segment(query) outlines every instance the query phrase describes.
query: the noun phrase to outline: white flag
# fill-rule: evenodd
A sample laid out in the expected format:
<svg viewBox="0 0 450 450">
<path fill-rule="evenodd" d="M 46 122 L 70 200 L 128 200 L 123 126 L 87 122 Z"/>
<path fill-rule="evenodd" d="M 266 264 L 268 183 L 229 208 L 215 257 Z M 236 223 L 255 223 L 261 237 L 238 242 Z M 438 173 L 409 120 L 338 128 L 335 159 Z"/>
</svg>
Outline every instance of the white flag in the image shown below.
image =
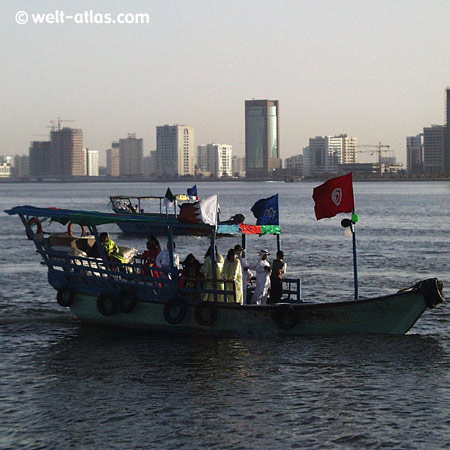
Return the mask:
<svg viewBox="0 0 450 450">
<path fill-rule="evenodd" d="M 203 223 L 213 225 L 217 225 L 218 200 L 218 194 L 211 196 L 204 199 L 199 202 L 197 208 L 200 210 L 197 212 L 197 216 Z"/>
</svg>

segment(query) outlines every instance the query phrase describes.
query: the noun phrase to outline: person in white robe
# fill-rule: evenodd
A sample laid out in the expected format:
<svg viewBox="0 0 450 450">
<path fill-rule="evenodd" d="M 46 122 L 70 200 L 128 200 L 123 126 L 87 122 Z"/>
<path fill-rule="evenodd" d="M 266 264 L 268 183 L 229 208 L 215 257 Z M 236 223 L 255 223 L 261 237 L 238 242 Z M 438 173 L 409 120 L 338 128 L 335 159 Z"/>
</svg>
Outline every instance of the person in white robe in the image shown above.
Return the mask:
<svg viewBox="0 0 450 450">
<path fill-rule="evenodd" d="M 257 304 L 259 305 L 267 303 L 267 299 L 270 286 L 270 274 L 271 268 L 270 264 L 267 259 L 269 255 L 268 250 L 262 249 L 264 250 L 260 250 L 260 259 L 255 267 L 256 275 L 256 284 L 252 299 L 252 304 Z"/>
</svg>

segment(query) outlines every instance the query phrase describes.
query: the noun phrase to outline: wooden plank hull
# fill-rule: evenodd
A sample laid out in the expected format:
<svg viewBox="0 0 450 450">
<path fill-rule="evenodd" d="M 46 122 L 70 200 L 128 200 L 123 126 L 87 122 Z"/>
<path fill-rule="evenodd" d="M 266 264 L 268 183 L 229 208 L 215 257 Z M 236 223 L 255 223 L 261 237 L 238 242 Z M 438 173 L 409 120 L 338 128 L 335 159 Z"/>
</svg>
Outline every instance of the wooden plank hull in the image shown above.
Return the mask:
<svg viewBox="0 0 450 450">
<path fill-rule="evenodd" d="M 411 291 L 365 300 L 315 304 L 311 303 L 267 305 L 236 305 L 220 303 L 211 303 L 211 307 L 216 309 L 217 317 L 212 325 L 201 325 L 196 318 L 195 305 L 186 305 L 186 312 L 182 321 L 174 325 L 168 324 L 164 311 L 165 303 L 152 301 L 138 301 L 134 310 L 129 313 L 117 313 L 106 317 L 98 312 L 95 295 L 75 294 L 75 300 L 69 308 L 82 321 L 126 328 L 168 330 L 176 332 L 203 333 L 225 335 L 262 336 L 281 335 L 303 336 L 318 335 L 369 334 L 404 334 L 410 329 L 427 308 L 427 303 L 420 289 Z"/>
</svg>

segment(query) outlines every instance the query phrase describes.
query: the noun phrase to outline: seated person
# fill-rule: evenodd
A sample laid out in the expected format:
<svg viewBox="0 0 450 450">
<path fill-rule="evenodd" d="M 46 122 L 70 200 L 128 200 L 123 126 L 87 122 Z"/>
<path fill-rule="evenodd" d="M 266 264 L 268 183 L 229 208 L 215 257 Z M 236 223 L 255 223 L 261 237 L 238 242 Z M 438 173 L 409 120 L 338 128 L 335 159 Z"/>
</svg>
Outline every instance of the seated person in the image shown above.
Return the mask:
<svg viewBox="0 0 450 450">
<path fill-rule="evenodd" d="M 124 257 L 116 243 L 110 238 L 107 232 L 102 232 L 99 236 L 102 245 L 104 250 L 107 257 L 110 261 L 125 263 L 127 262 L 126 258 Z"/>
<path fill-rule="evenodd" d="M 197 288 L 198 281 L 201 277 L 201 264 L 195 257 L 191 252 L 182 263 L 183 269 L 180 276 L 179 283 L 179 287 L 193 288 Z"/>
</svg>

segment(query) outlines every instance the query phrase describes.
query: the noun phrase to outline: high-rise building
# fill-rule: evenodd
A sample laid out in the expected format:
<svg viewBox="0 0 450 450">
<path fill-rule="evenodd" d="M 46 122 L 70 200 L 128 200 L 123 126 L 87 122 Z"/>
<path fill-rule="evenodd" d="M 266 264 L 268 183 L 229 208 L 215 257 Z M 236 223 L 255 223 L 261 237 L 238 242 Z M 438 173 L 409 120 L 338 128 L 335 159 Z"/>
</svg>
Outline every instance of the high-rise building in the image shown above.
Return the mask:
<svg viewBox="0 0 450 450">
<path fill-rule="evenodd" d="M 430 127 L 424 128 L 423 132 L 424 138 L 424 172 L 427 174 L 439 174 L 444 172 L 444 147 L 445 127 L 441 125 L 433 125 Z"/>
<path fill-rule="evenodd" d="M 30 143 L 29 152 L 29 171 L 31 177 L 46 177 L 52 175 L 52 168 L 51 164 L 52 158 L 52 149 L 50 141 L 34 141 Z"/>
<path fill-rule="evenodd" d="M 159 173 L 171 176 L 177 176 L 194 175 L 195 163 L 195 150 L 194 127 L 182 125 L 164 125 L 162 126 L 157 126 L 157 164 Z"/>
<path fill-rule="evenodd" d="M 51 171 L 53 176 L 86 176 L 86 161 L 85 152 L 83 148 L 83 138 L 81 129 L 74 129 L 65 127 L 61 129 L 51 131 Z"/>
<path fill-rule="evenodd" d="M 27 155 L 16 155 L 14 158 L 14 175 L 17 177 L 29 177 L 30 173 L 29 166 L 29 156 Z"/>
<path fill-rule="evenodd" d="M 232 145 L 213 144 L 201 145 L 197 147 L 197 166 L 200 173 L 211 175 L 218 178 L 225 176 L 232 176 Z"/>
<path fill-rule="evenodd" d="M 232 172 L 234 176 L 244 177 L 245 173 L 245 157 L 232 156 Z"/>
<path fill-rule="evenodd" d="M 302 154 L 298 154 L 288 158 L 284 159 L 284 167 L 290 175 L 294 176 L 299 177 L 303 176 L 303 158 L 304 158 Z"/>
<path fill-rule="evenodd" d="M 336 137 L 343 139 L 342 140 L 342 156 L 340 164 L 355 164 L 357 160 L 357 138 L 346 135 L 348 134 L 343 134 Z"/>
<path fill-rule="evenodd" d="M 120 176 L 120 157 L 119 142 L 112 142 L 111 148 L 106 150 L 106 156 L 107 168 L 106 170 L 107 176 L 112 176 L 116 177 Z"/>
<path fill-rule="evenodd" d="M 135 134 L 128 134 L 128 138 L 119 140 L 120 160 L 120 176 L 143 176 L 143 140 L 136 138 Z"/>
<path fill-rule="evenodd" d="M 99 155 L 98 151 L 86 149 L 87 167 L 87 176 L 99 176 Z"/>
<path fill-rule="evenodd" d="M 274 170 L 280 168 L 280 144 L 279 121 L 279 104 L 278 100 L 245 100 L 245 142 L 246 178 L 268 178 Z"/>
<path fill-rule="evenodd" d="M 408 173 L 415 174 L 420 174 L 424 172 L 424 160 L 423 156 L 424 152 L 424 137 L 423 133 L 416 136 L 410 136 L 406 137 L 407 161 L 407 169 Z"/>
<path fill-rule="evenodd" d="M 446 124 L 445 128 L 444 157 L 444 163 L 445 167 L 444 168 L 445 172 L 450 173 L 450 88 L 446 88 Z"/>
</svg>

